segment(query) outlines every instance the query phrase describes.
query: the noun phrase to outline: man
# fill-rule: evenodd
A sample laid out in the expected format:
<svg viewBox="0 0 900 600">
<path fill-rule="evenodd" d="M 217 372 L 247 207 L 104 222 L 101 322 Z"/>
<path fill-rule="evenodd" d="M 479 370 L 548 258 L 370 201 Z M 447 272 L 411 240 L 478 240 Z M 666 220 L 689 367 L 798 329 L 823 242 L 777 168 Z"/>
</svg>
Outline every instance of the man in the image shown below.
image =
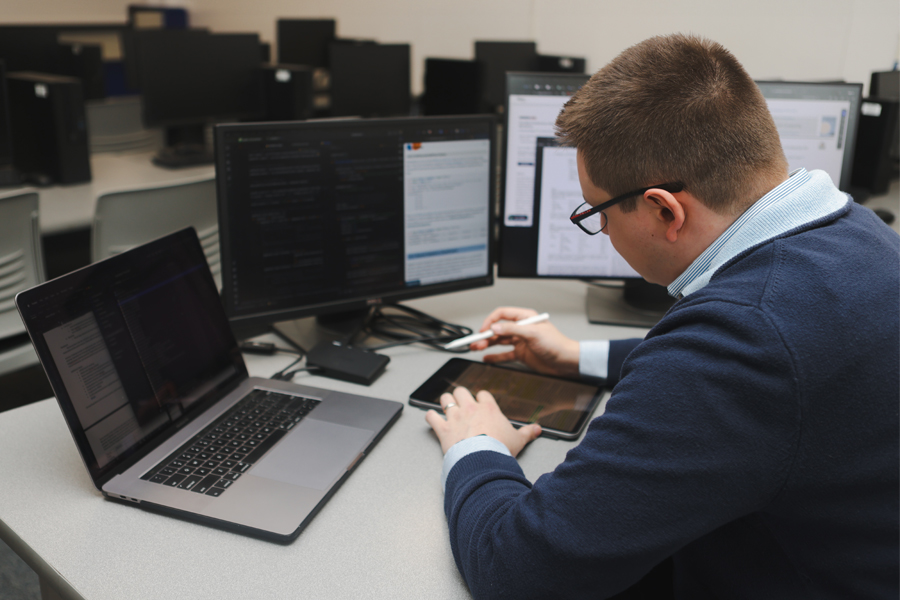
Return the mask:
<svg viewBox="0 0 900 600">
<path fill-rule="evenodd" d="M 488 393 L 458 389 L 442 397 L 443 416 L 432 410 L 426 416 L 444 450 L 445 506 L 454 558 L 475 598 L 598 598 L 620 593 L 670 556 L 676 598 L 896 598 L 898 594 L 898 510 L 898 432 L 900 297 L 900 238 L 873 214 L 838 191 L 824 172 L 789 172 L 766 101 L 736 59 L 719 44 L 689 35 L 652 38 L 624 51 L 571 98 L 556 121 L 562 142 L 575 146 L 584 205 L 571 218 L 591 234 L 602 228 L 620 254 L 648 281 L 664 285 L 678 301 L 641 342 L 579 343 L 562 336 L 550 323 L 520 327 L 513 323 L 534 311 L 500 308 L 484 321 L 496 336 L 471 348 L 510 343 L 514 349 L 485 357 L 485 361 L 517 359 L 544 373 L 605 377 L 615 386 L 605 412 L 553 472 L 530 483 L 513 457 L 541 432 L 537 424 L 513 430 Z"/>
</svg>

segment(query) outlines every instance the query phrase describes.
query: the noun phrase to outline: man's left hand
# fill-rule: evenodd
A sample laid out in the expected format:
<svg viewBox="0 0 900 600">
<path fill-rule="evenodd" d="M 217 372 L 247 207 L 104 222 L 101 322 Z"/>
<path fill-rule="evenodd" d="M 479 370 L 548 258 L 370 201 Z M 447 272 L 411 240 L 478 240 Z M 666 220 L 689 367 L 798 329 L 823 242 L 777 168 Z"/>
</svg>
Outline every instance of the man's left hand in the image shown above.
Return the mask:
<svg viewBox="0 0 900 600">
<path fill-rule="evenodd" d="M 438 437 L 444 454 L 454 445 L 461 440 L 484 434 L 494 438 L 505 444 L 515 458 L 529 442 L 540 436 L 541 428 L 539 424 L 532 424 L 516 429 L 502 413 L 493 396 L 488 391 L 479 391 L 475 397 L 466 388 L 458 387 L 452 393 L 444 393 L 439 400 L 445 416 L 443 418 L 436 410 L 429 410 L 425 415 L 426 420 Z"/>
</svg>

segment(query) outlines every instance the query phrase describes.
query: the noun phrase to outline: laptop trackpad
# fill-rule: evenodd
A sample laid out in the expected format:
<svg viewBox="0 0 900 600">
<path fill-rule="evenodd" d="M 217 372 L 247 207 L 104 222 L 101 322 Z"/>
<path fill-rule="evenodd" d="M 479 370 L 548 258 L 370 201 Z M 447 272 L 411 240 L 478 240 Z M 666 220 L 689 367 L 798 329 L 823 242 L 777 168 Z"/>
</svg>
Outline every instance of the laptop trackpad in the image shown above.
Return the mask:
<svg viewBox="0 0 900 600">
<path fill-rule="evenodd" d="M 327 490 L 364 449 L 373 436 L 373 431 L 311 419 L 303 420 L 251 470 L 253 475 L 320 490 Z"/>
</svg>

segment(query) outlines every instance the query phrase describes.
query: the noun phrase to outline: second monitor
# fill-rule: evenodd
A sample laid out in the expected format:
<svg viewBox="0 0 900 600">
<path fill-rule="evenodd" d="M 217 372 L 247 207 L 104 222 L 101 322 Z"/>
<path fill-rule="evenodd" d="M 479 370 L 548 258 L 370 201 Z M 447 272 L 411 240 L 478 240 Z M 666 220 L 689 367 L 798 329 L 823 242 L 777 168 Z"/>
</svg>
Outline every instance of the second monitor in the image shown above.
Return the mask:
<svg viewBox="0 0 900 600">
<path fill-rule="evenodd" d="M 623 280 L 611 287 L 592 286 L 588 288 L 586 308 L 590 322 L 650 327 L 654 324 L 671 301 L 664 288 L 646 283 L 613 248 L 606 235 L 586 236 L 573 226 L 568 216 L 583 200 L 577 173 L 575 148 L 557 146 L 555 139 L 555 121 L 564 104 L 588 79 L 588 75 L 552 73 L 506 73 L 506 114 L 502 220 L 500 225 L 498 275 L 502 277 L 537 277 Z"/>
<path fill-rule="evenodd" d="M 486 116 L 348 120 L 223 125 L 216 127 L 216 161 L 223 282 L 222 301 L 238 339 L 265 332 L 271 325 L 303 317 L 345 313 L 419 297 L 490 285 L 493 281 L 491 242 L 494 171 L 494 118 Z"/>
</svg>

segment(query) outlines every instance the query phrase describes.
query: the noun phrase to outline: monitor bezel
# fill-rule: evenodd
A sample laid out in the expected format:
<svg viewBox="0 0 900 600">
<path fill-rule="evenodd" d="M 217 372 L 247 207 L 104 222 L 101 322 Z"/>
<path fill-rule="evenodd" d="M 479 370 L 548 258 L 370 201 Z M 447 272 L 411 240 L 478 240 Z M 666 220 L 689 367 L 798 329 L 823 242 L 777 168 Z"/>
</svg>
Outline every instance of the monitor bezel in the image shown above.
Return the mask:
<svg viewBox="0 0 900 600">
<path fill-rule="evenodd" d="M 386 305 L 419 298 L 491 286 L 494 281 L 496 213 L 496 167 L 497 149 L 496 118 L 491 115 L 469 115 L 463 116 L 405 117 L 374 119 L 347 119 L 219 124 L 214 129 L 217 200 L 219 215 L 219 234 L 222 269 L 222 288 L 221 295 L 224 308 L 236 337 L 245 339 L 270 331 L 273 324 L 308 317 L 319 317 L 362 310 L 375 306 Z M 451 281 L 403 288 L 374 296 L 358 296 L 268 311 L 245 312 L 236 309 L 233 302 L 234 286 L 230 265 L 233 259 L 232 246 L 230 196 L 226 187 L 226 178 L 222 176 L 225 136 L 229 132 L 255 132 L 278 131 L 287 128 L 294 130 L 309 130 L 327 128 L 341 129 L 432 124 L 436 127 L 469 124 L 483 125 L 490 135 L 488 206 L 488 267 L 486 275 Z"/>
</svg>

